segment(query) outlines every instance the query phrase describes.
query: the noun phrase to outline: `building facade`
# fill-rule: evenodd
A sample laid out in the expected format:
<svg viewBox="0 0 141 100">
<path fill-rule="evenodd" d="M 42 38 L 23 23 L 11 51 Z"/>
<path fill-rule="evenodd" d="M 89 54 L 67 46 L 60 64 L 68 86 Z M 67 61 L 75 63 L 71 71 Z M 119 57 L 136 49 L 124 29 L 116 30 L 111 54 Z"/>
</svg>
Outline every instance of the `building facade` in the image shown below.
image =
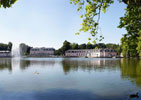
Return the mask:
<svg viewBox="0 0 141 100">
<path fill-rule="evenodd" d="M 11 57 L 11 52 L 9 51 L 0 51 L 0 57 Z"/>
<path fill-rule="evenodd" d="M 117 56 L 117 52 L 115 50 L 106 48 L 107 49 L 84 49 L 70 50 L 66 51 L 65 54 L 66 57 L 116 57 Z"/>
<path fill-rule="evenodd" d="M 31 48 L 30 52 L 30 56 L 53 56 L 55 52 L 55 49 L 53 48 L 48 48 L 42 47 L 44 48 Z"/>
</svg>

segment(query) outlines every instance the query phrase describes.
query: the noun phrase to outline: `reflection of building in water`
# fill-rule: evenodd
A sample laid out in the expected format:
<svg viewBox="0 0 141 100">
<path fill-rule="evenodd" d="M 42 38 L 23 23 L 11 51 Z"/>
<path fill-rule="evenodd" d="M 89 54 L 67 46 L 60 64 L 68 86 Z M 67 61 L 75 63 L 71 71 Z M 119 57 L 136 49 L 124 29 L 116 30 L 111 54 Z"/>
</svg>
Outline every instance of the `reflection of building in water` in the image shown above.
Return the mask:
<svg viewBox="0 0 141 100">
<path fill-rule="evenodd" d="M 96 60 L 90 59 L 92 60 L 63 60 L 62 63 L 64 72 L 67 73 L 71 71 L 84 70 L 91 71 L 95 70 L 96 71 L 101 71 L 106 69 L 107 68 L 110 70 L 116 70 L 118 66 L 118 70 L 119 68 L 119 60 Z"/>
<path fill-rule="evenodd" d="M 55 62 L 56 61 L 43 61 L 29 60 L 20 60 L 20 69 L 24 70 L 29 67 L 34 66 L 46 67 L 47 66 L 54 66 Z"/>
<path fill-rule="evenodd" d="M 0 57 L 11 57 L 11 52 L 9 51 L 0 51 Z"/>
<path fill-rule="evenodd" d="M 106 48 L 107 49 L 81 49 L 73 50 L 69 50 L 65 52 L 65 56 L 74 57 L 111 57 L 115 56 L 116 57 L 117 56 L 117 52 L 115 50 Z"/>
<path fill-rule="evenodd" d="M 10 72 L 12 70 L 12 66 L 11 59 L 7 59 L 9 58 L 5 59 L 7 58 L 1 58 L 0 61 L 0 70 L 3 70 L 8 69 Z"/>
<path fill-rule="evenodd" d="M 55 52 L 55 49 L 53 48 L 46 48 L 42 47 L 44 48 L 32 48 L 30 51 L 30 55 L 33 56 L 53 56 Z"/>
<path fill-rule="evenodd" d="M 122 78 L 131 80 L 131 82 L 136 82 L 136 83 L 140 88 L 141 86 L 141 60 L 133 59 L 121 59 L 121 74 Z"/>
</svg>

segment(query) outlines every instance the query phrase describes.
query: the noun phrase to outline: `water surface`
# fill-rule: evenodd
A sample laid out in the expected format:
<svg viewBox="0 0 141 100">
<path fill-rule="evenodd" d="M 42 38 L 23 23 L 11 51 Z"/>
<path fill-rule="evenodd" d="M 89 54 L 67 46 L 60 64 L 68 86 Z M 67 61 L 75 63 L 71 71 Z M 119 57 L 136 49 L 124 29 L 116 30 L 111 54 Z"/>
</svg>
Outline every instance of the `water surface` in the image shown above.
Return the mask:
<svg viewBox="0 0 141 100">
<path fill-rule="evenodd" d="M 16 58 L 11 59 L 5 58 L 0 58 L 0 100 L 125 100 L 129 99 L 129 94 L 139 92 L 140 96 L 141 86 L 141 60 L 133 59 L 123 59 L 101 58 L 20 58 L 22 59 Z M 141 98 L 134 98 L 133 100 L 140 100 Z M 36 71 L 40 74 L 35 74 Z"/>
</svg>

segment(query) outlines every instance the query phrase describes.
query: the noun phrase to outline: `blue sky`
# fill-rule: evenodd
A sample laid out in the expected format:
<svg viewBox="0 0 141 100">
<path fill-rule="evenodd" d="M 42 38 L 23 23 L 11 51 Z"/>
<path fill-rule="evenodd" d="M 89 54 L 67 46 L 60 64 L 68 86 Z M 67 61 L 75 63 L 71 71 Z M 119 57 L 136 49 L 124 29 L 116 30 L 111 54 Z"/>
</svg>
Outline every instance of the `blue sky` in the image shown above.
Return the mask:
<svg viewBox="0 0 141 100">
<path fill-rule="evenodd" d="M 14 45 L 18 45 L 20 43 L 25 43 L 32 46 L 37 47 L 53 47 L 57 49 L 57 48 L 61 47 L 64 40 L 67 40 L 71 42 L 75 42 L 80 44 L 83 43 L 87 43 L 88 41 L 88 37 L 91 35 L 88 33 L 81 33 L 78 37 L 74 34 L 78 31 L 81 26 L 82 19 L 80 19 L 81 12 L 77 12 L 76 9 L 77 7 L 73 5 L 69 4 L 69 0 L 19 0 L 12 6 L 14 7 L 6 9 L 0 8 L 0 42 L 4 43 L 8 43 L 10 41 L 14 43 Z M 108 10 L 106 13 L 101 15 L 100 24 L 101 31 L 100 34 L 101 34 L 106 38 L 101 42 L 106 43 L 120 43 L 120 38 L 123 36 L 121 35 L 127 32 L 123 29 L 118 29 L 117 27 L 119 23 L 119 18 L 124 15 L 125 10 L 123 9 L 126 7 L 124 4 L 120 4 L 116 1 Z"/>
</svg>

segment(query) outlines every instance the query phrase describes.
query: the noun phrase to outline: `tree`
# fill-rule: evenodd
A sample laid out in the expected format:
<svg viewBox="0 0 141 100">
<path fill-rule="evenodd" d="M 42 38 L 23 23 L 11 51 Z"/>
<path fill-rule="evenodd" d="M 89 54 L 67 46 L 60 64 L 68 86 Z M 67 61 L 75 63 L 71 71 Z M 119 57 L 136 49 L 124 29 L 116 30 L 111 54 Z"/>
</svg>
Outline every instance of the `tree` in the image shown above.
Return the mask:
<svg viewBox="0 0 141 100">
<path fill-rule="evenodd" d="M 30 49 L 33 48 L 23 43 L 22 42 L 19 46 L 20 52 L 20 56 L 29 55 L 30 53 Z"/>
<path fill-rule="evenodd" d="M 71 49 L 78 49 L 79 48 L 77 43 L 72 43 L 71 45 L 70 43 Z"/>
<path fill-rule="evenodd" d="M 120 45 L 116 44 L 114 44 L 108 43 L 110 44 L 99 43 L 95 45 L 91 44 L 82 44 L 78 45 L 77 43 L 71 43 L 65 40 L 62 47 L 57 50 L 56 49 L 55 55 L 63 55 L 66 53 L 64 52 L 70 49 L 93 49 L 97 47 L 98 48 L 104 48 L 102 49 L 107 48 L 111 48 L 117 51 L 117 52 L 120 56 L 121 50 L 121 49 Z"/>
<path fill-rule="evenodd" d="M 126 55 L 128 55 L 130 57 L 141 56 L 140 54 L 139 56 L 139 54 L 141 50 L 139 47 L 140 43 L 140 39 L 139 39 L 141 36 L 140 34 L 139 36 L 139 31 L 141 31 L 141 7 L 137 6 L 139 5 L 128 4 L 126 10 L 126 12 L 123 18 L 122 16 L 120 19 L 120 25 L 117 27 L 121 28 L 125 28 L 127 30 L 127 34 L 125 34 L 123 38 L 121 40 L 123 53 L 125 53 L 125 51 L 126 51 Z M 125 50 L 125 46 L 126 48 L 127 50 Z M 125 42 L 126 40 L 126 44 Z"/>
<path fill-rule="evenodd" d="M 61 50 L 62 52 L 60 53 L 65 54 L 65 51 L 69 50 L 70 48 L 71 50 L 70 42 L 69 42 L 65 40 L 62 47 L 61 46 Z"/>
<path fill-rule="evenodd" d="M 71 49 L 71 43 L 65 40 L 63 43 L 62 47 L 57 50 L 56 49 L 55 55 L 64 55 L 66 53 L 64 52 L 70 49 Z"/>
<path fill-rule="evenodd" d="M 55 51 L 55 55 L 62 55 L 63 53 L 61 48 Z"/>
<path fill-rule="evenodd" d="M 139 55 L 141 58 L 141 31 L 137 34 L 140 36 L 136 39 L 138 39 L 137 48 L 136 48 Z"/>
<path fill-rule="evenodd" d="M 10 41 L 8 44 L 8 50 L 11 51 L 12 51 L 12 43 Z"/>
<path fill-rule="evenodd" d="M 102 10 L 104 14 L 105 13 L 107 8 L 112 4 L 114 3 L 114 0 L 70 0 L 70 3 L 78 6 L 78 7 L 77 11 L 81 11 L 79 10 L 85 9 L 85 12 L 79 17 L 83 18 L 82 26 L 80 30 L 75 34 L 78 34 L 83 31 L 84 32 L 89 32 L 94 39 L 92 39 L 93 41 L 91 42 L 96 43 L 97 40 L 101 41 L 103 38 L 103 36 L 101 36 L 98 38 L 96 38 L 96 36 L 98 33 L 99 26 L 98 28 L 100 17 L 101 12 Z M 128 40 L 132 40 L 133 41 L 141 37 L 138 34 L 141 29 L 141 10 L 141 5 L 140 0 L 118 0 L 118 1 L 126 4 L 127 6 L 125 16 L 120 18 L 120 23 L 119 28 L 125 28 L 127 30 L 127 34 L 124 35 L 124 39 L 122 38 L 120 42 L 125 44 L 123 40 L 127 40 L 125 41 L 129 42 L 131 41 L 127 41 L 128 36 L 129 37 L 131 38 Z M 138 50 L 140 49 L 135 49 L 134 44 L 133 48 L 132 48 L 132 44 L 131 47 L 132 49 Z M 135 50 L 130 50 L 130 55 L 132 55 L 132 51 L 135 52 L 133 51 Z M 137 44 L 140 44 L 139 41 L 136 41 Z M 88 38 L 88 40 L 91 40 L 91 38 Z M 121 46 L 124 47 L 125 49 L 125 46 Z M 127 47 L 126 49 L 128 49 Z M 141 51 L 137 51 L 139 52 Z M 135 39 L 132 39 L 133 38 Z"/>
<path fill-rule="evenodd" d="M 107 45 L 106 43 L 106 48 L 111 48 L 115 50 L 116 50 L 116 51 L 118 54 L 119 56 L 122 51 L 121 50 L 121 46 L 118 44 L 108 43 Z"/>
<path fill-rule="evenodd" d="M 0 43 L 0 50 L 5 51 L 7 50 L 7 44 Z"/>
<path fill-rule="evenodd" d="M 110 5 L 114 3 L 114 0 L 70 0 L 70 3 L 78 6 L 77 12 L 78 11 L 79 11 L 83 9 L 85 9 L 85 12 L 79 17 L 83 18 L 82 27 L 77 34 L 79 34 L 81 31 L 86 32 L 88 31 L 93 37 L 97 35 L 98 28 L 100 17 L 101 11 L 102 9 L 103 13 L 105 13 L 107 9 Z M 127 4 L 127 9 L 129 9 L 130 10 L 128 6 L 131 6 L 139 9 L 140 4 L 141 6 L 140 0 L 119 0 L 117 1 L 122 2 L 126 4 Z M 104 37 L 100 36 L 100 40 Z M 134 16 L 133 13 L 132 16 Z M 97 41 L 97 38 L 96 39 Z"/>
<path fill-rule="evenodd" d="M 3 51 L 11 51 L 12 49 L 12 43 L 10 41 L 8 44 L 0 43 L 0 50 Z"/>
<path fill-rule="evenodd" d="M 91 36 L 95 37 L 97 35 L 98 31 L 98 26 L 100 18 L 101 11 L 102 9 L 105 14 L 105 12 L 107 7 L 111 5 L 110 4 L 114 3 L 113 2 L 113 0 L 70 0 L 71 5 L 73 3 L 74 5 L 78 5 L 78 7 L 77 11 L 81 11 L 80 10 L 85 8 L 85 12 L 79 17 L 83 18 L 83 21 L 81 25 L 82 25 L 81 29 L 75 34 L 78 34 L 83 31 L 84 32 L 90 32 Z M 100 42 L 103 38 L 104 37 L 100 36 L 99 40 Z M 93 40 L 93 43 L 95 43 L 98 38 L 95 38 L 95 40 Z M 91 40 L 91 38 L 88 38 L 88 40 Z M 97 20 L 94 19 L 98 18 L 97 19 Z"/>
<path fill-rule="evenodd" d="M 86 49 L 86 44 L 81 44 L 77 47 L 79 47 L 79 49 Z"/>
<path fill-rule="evenodd" d="M 11 7 L 17 0 L 0 0 L 0 9 L 2 7 L 7 8 Z"/>
<path fill-rule="evenodd" d="M 86 47 L 86 49 L 94 49 L 94 46 L 91 44 L 87 44 Z"/>
<path fill-rule="evenodd" d="M 106 48 L 106 45 L 103 43 L 99 43 L 95 45 L 97 46 L 95 47 L 102 48 Z"/>
<path fill-rule="evenodd" d="M 137 47 L 138 39 L 137 41 L 136 36 L 132 36 L 128 37 L 124 36 L 121 40 L 122 44 L 121 45 L 123 56 L 128 57 L 134 57 L 138 56 L 138 53 L 136 49 Z"/>
</svg>

